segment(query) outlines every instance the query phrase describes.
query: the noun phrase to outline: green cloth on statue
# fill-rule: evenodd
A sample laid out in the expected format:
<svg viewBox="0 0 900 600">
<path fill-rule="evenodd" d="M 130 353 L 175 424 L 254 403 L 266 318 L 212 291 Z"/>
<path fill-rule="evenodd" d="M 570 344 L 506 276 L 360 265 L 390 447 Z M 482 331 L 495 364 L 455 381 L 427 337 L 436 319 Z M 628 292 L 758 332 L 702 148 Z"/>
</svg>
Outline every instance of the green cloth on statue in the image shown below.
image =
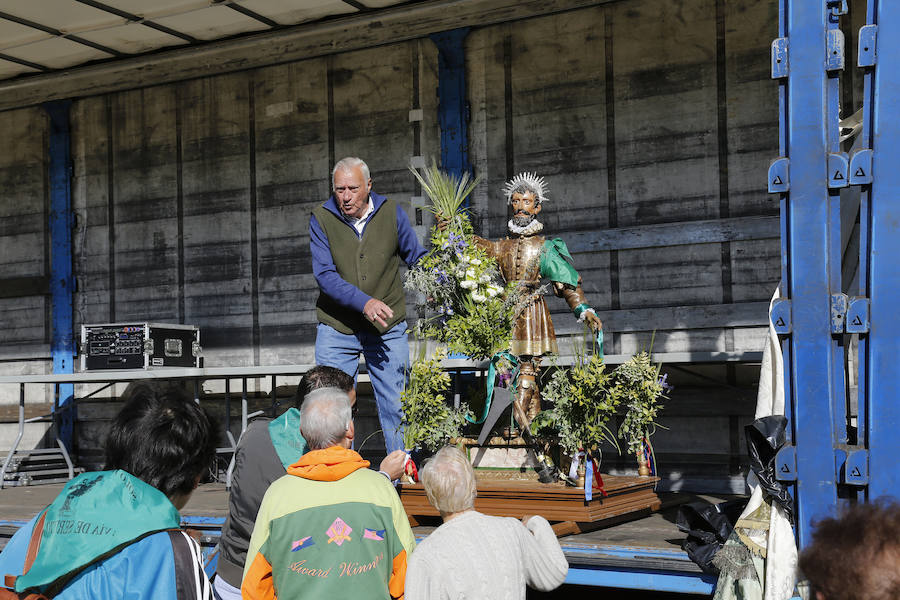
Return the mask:
<svg viewBox="0 0 900 600">
<path fill-rule="evenodd" d="M 293 407 L 280 416 L 270 422 L 268 428 L 271 440 L 277 454 L 285 469 L 294 463 L 308 451 L 307 443 L 300 433 L 300 411 Z"/>
<path fill-rule="evenodd" d="M 559 282 L 573 287 L 577 286 L 579 277 L 577 272 L 570 262 L 572 258 L 564 242 L 558 238 L 553 239 L 547 239 L 544 244 L 544 248 L 540 258 L 540 275 L 555 282 Z"/>
</svg>

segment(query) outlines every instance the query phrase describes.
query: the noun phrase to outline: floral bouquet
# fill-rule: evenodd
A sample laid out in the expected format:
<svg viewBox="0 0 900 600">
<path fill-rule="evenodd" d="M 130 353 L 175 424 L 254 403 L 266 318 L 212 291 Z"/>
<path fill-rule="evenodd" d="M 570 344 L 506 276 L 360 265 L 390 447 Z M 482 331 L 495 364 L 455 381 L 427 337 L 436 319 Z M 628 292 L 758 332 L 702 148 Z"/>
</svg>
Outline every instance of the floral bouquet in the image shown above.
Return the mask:
<svg viewBox="0 0 900 600">
<path fill-rule="evenodd" d="M 430 209 L 435 215 L 438 223 L 431 231 L 431 249 L 407 275 L 405 287 L 416 292 L 424 299 L 419 305 L 420 319 L 413 331 L 417 338 L 433 339 L 448 346 L 450 351 L 460 353 L 476 360 L 483 360 L 508 347 L 521 296 L 516 283 L 505 284 L 496 263 L 477 244 L 467 212 L 461 205 L 477 184 L 479 179 L 471 180 L 467 174 L 457 177 L 444 173 L 433 165 L 421 174 L 411 169 L 432 202 Z"/>
</svg>

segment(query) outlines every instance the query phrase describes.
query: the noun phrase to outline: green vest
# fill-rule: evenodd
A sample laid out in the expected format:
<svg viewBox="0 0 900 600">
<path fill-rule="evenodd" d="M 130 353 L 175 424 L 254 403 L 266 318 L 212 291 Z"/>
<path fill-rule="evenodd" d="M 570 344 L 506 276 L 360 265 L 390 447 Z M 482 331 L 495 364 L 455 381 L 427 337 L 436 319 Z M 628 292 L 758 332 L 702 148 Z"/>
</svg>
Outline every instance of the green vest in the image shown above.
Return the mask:
<svg viewBox="0 0 900 600">
<path fill-rule="evenodd" d="M 323 206 L 316 207 L 313 212 L 328 240 L 332 258 L 341 277 L 373 298 L 381 300 L 391 308 L 394 314 L 385 327 L 369 322 L 364 315 L 341 306 L 325 294 L 320 293 L 317 302 L 317 316 L 319 321 L 345 334 L 366 330 L 383 333 L 406 318 L 405 295 L 400 275 L 401 262 L 396 217 L 397 205 L 388 198 L 378 209 L 366 225 L 361 240 L 357 235 L 355 229 Z"/>
</svg>

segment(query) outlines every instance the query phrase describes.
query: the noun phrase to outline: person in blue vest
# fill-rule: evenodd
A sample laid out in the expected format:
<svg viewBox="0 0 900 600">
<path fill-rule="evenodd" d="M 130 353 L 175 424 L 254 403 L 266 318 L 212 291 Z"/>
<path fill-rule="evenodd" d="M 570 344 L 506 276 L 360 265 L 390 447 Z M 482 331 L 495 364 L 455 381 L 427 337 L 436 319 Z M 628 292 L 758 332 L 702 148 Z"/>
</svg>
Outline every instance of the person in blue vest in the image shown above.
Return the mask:
<svg viewBox="0 0 900 600">
<path fill-rule="evenodd" d="M 5 575 L 5 583 L 19 593 L 34 592 L 62 600 L 122 598 L 164 600 L 212 600 L 212 587 L 204 572 L 198 544 L 180 529 L 180 511 L 213 461 L 219 430 L 211 418 L 197 405 L 183 386 L 165 380 L 131 384 L 125 394 L 125 404 L 113 421 L 106 442 L 106 471 L 84 473 L 69 481 L 54 501 L 14 535 L 0 555 L 0 575 Z M 26 553 L 32 543 L 39 543 L 36 558 L 27 566 Z"/>
<path fill-rule="evenodd" d="M 315 354 L 316 364 L 336 367 L 355 377 L 360 354 L 364 355 L 372 383 L 387 453 L 402 449 L 400 394 L 404 386 L 409 358 L 405 298 L 400 272 L 401 261 L 411 268 L 426 252 L 419 242 L 404 210 L 395 202 L 373 192 L 369 168 L 363 160 L 348 156 L 337 162 L 332 172 L 333 194 L 325 203 L 312 211 L 309 226 L 312 267 L 320 292 L 316 305 L 318 321 Z"/>
<path fill-rule="evenodd" d="M 298 384 L 295 399 L 296 406 L 290 408 L 276 419 L 258 418 L 252 421 L 239 439 L 235 453 L 235 464 L 228 504 L 229 512 L 221 533 L 216 576 L 213 582 L 216 600 L 240 600 L 242 578 L 251 535 L 265 492 L 272 483 L 286 475 L 287 469 L 308 451 L 308 445 L 300 432 L 300 407 L 304 398 L 312 391 L 325 388 L 336 388 L 346 393 L 354 407 L 356 401 L 352 377 L 339 369 L 326 366 L 317 366 L 307 371 Z M 400 450 L 381 461 L 380 470 L 390 481 L 402 476 L 406 454 Z"/>
</svg>

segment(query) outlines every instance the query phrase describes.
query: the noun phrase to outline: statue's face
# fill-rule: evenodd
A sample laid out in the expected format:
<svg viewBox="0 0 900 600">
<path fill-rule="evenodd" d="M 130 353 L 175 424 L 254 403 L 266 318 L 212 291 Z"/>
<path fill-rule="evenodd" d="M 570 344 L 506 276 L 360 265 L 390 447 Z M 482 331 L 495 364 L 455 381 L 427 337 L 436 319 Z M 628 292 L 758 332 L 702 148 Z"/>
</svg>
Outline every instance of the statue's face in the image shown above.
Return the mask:
<svg viewBox="0 0 900 600">
<path fill-rule="evenodd" d="M 523 192 L 515 192 L 509 200 L 513 210 L 513 223 L 519 227 L 524 227 L 530 224 L 541 210 L 541 205 L 537 200 L 534 193 L 530 191 Z"/>
</svg>

